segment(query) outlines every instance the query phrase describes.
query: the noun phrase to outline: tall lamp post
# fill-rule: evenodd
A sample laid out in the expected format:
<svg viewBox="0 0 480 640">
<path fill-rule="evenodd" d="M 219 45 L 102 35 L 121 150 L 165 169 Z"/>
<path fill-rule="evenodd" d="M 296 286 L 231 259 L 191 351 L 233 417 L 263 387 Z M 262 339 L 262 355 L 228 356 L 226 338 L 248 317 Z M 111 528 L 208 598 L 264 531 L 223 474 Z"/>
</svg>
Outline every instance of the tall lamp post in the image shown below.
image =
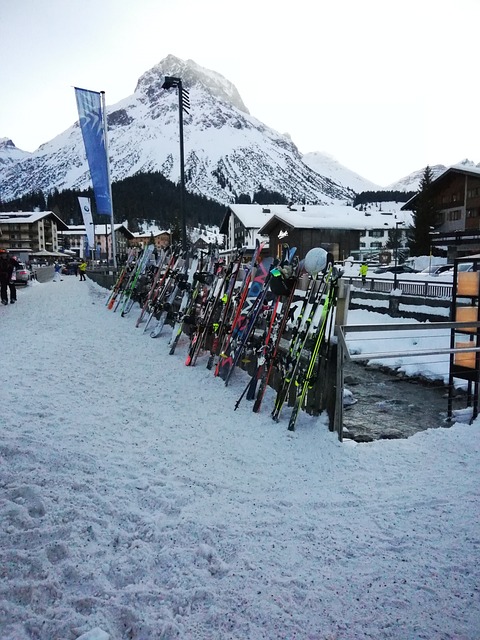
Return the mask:
<svg viewBox="0 0 480 640">
<path fill-rule="evenodd" d="M 398 227 L 404 225 L 404 221 L 400 221 L 395 223 L 395 236 L 394 259 L 394 274 L 393 289 L 396 290 L 397 286 L 397 275 L 398 253 Z"/>
<path fill-rule="evenodd" d="M 180 149 L 180 177 L 181 187 L 180 202 L 182 229 L 182 248 L 185 252 L 187 248 L 186 218 L 185 215 L 185 187 L 184 164 L 184 150 L 183 127 L 183 112 L 189 113 L 188 109 L 190 106 L 188 92 L 183 89 L 182 80 L 177 77 L 166 76 L 162 88 L 168 90 L 175 87 L 178 89 L 179 109 L 179 127 Z"/>
<path fill-rule="evenodd" d="M 95 240 L 95 224 L 92 220 L 92 222 L 88 223 L 93 226 L 93 245 L 94 246 L 90 247 L 91 252 L 91 256 L 92 264 L 94 263 L 95 255 L 95 249 L 96 245 Z"/>
</svg>

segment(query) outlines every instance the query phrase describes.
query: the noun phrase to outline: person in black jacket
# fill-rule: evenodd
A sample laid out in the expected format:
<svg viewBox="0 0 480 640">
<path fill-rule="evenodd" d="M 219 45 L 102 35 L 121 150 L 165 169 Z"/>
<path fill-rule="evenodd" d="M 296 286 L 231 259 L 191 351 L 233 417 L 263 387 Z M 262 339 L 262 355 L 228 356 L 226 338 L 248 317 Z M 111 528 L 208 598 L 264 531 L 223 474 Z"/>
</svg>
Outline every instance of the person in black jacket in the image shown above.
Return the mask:
<svg viewBox="0 0 480 640">
<path fill-rule="evenodd" d="M 21 267 L 20 263 L 15 258 L 11 256 L 4 250 L 0 250 L 0 296 L 2 304 L 7 305 L 8 301 L 7 289 L 10 288 L 10 301 L 12 304 L 16 302 L 16 289 L 15 284 L 11 281 L 13 270 Z"/>
</svg>

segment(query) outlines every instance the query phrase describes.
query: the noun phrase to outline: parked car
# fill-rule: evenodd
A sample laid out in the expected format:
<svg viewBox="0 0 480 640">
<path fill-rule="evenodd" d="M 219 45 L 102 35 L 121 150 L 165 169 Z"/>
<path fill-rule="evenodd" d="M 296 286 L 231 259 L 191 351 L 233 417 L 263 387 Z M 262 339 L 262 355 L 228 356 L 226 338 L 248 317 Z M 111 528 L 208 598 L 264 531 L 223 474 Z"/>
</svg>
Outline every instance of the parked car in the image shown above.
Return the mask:
<svg viewBox="0 0 480 640">
<path fill-rule="evenodd" d="M 453 271 L 453 265 L 451 264 L 441 264 L 443 265 L 438 265 L 430 266 L 420 271 L 420 274 L 424 274 L 433 276 L 437 276 L 443 273 L 452 269 Z"/>
<path fill-rule="evenodd" d="M 398 265 L 388 265 L 380 267 L 374 270 L 373 274 L 394 273 L 400 274 L 413 273 L 418 273 L 418 271 L 409 266 L 405 264 Z"/>
<path fill-rule="evenodd" d="M 26 266 L 23 262 L 20 262 L 21 267 L 15 270 L 12 279 L 16 286 L 21 285 L 26 286 L 32 277 L 32 273 Z"/>
<path fill-rule="evenodd" d="M 463 263 L 459 263 L 457 269 L 458 272 L 468 272 L 473 271 L 473 262 L 465 262 Z M 443 272 L 442 275 L 452 275 L 452 277 L 454 272 L 454 268 L 452 265 L 448 270 Z"/>
</svg>

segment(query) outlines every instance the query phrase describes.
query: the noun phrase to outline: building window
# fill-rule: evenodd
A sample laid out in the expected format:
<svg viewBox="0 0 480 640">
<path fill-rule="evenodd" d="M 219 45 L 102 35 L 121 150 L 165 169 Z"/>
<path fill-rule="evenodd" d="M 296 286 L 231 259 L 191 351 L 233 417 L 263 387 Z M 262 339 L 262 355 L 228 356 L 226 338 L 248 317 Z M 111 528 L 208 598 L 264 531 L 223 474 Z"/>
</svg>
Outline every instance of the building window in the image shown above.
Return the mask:
<svg viewBox="0 0 480 640">
<path fill-rule="evenodd" d="M 461 210 L 455 210 L 447 212 L 447 220 L 450 221 L 457 221 L 461 219 Z"/>
<path fill-rule="evenodd" d="M 370 248 L 373 249 L 378 249 L 382 248 L 382 243 L 380 242 L 373 242 L 370 244 Z"/>
<path fill-rule="evenodd" d="M 468 218 L 478 218 L 480 215 L 480 209 L 478 208 L 469 208 L 471 209 L 467 209 L 466 216 Z"/>
<path fill-rule="evenodd" d="M 368 232 L 369 237 L 383 238 L 384 236 L 384 231 L 382 230 L 372 230 Z"/>
</svg>

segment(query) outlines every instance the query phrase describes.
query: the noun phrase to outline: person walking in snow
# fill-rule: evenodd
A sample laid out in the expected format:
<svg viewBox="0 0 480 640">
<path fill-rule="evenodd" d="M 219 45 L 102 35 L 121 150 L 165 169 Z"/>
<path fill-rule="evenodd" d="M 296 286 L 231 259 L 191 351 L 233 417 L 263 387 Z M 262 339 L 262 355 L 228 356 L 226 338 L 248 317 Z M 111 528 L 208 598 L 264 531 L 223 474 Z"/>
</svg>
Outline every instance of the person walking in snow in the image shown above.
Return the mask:
<svg viewBox="0 0 480 640">
<path fill-rule="evenodd" d="M 79 270 L 79 280 L 81 281 L 85 281 L 86 279 L 86 275 L 87 263 L 85 259 L 82 259 L 82 260 L 78 268 Z"/>
<path fill-rule="evenodd" d="M 6 250 L 0 250 L 0 296 L 2 304 L 7 305 L 8 303 L 8 288 L 10 291 L 10 300 L 11 304 L 15 303 L 17 298 L 16 295 L 16 289 L 15 285 L 12 281 L 13 270 L 21 267 L 20 263 L 14 257 L 9 255 Z"/>
<path fill-rule="evenodd" d="M 368 266 L 366 262 L 364 260 L 361 265 L 359 271 L 359 275 L 361 276 L 362 280 L 362 284 L 365 285 L 366 283 L 366 278 L 368 270 Z"/>
<path fill-rule="evenodd" d="M 54 265 L 54 275 L 53 282 L 62 281 L 61 274 L 62 268 L 61 264 L 57 261 Z"/>
</svg>

